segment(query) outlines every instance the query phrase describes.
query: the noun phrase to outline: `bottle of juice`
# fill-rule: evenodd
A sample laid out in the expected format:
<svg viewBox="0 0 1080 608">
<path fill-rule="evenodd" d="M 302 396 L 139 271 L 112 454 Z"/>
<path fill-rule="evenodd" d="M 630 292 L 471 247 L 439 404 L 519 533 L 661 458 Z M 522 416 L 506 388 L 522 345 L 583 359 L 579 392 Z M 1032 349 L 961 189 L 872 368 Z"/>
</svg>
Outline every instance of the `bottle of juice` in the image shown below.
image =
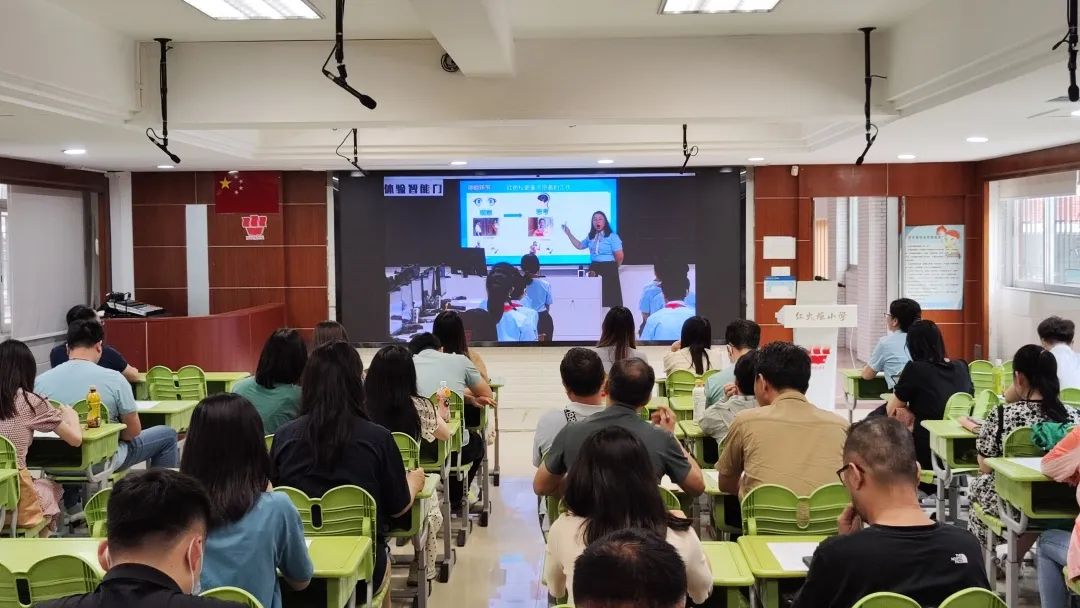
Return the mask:
<svg viewBox="0 0 1080 608">
<path fill-rule="evenodd" d="M 450 420 L 449 409 L 451 401 L 451 390 L 449 389 L 447 381 L 441 381 L 437 394 L 439 402 L 439 412 L 445 419 Z"/>
<path fill-rule="evenodd" d="M 98 428 L 101 424 L 101 401 L 100 396 L 96 389 L 96 386 L 90 385 L 86 400 L 88 405 L 87 428 Z"/>
</svg>

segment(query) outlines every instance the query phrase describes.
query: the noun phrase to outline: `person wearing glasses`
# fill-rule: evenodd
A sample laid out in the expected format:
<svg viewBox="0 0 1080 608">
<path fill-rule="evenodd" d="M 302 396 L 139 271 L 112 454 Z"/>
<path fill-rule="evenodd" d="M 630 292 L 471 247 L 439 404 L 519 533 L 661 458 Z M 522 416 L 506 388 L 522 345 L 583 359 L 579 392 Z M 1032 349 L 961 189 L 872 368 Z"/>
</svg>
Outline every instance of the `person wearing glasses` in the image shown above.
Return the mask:
<svg viewBox="0 0 1080 608">
<path fill-rule="evenodd" d="M 911 359 L 906 343 L 908 330 L 914 322 L 921 318 L 921 307 L 915 300 L 902 298 L 893 301 L 885 314 L 887 333 L 876 345 L 867 364 L 862 371 L 862 377 L 867 380 L 875 378 L 879 372 L 884 372 L 884 378 L 890 390 L 895 386 L 897 378 Z"/>
<path fill-rule="evenodd" d="M 979 542 L 969 531 L 931 520 L 921 508 L 917 495 L 919 470 L 912 435 L 900 421 L 885 417 L 872 417 L 852 425 L 843 447 L 843 465 L 836 474 L 850 492 L 852 500 L 839 519 L 839 535 L 822 541 L 812 556 L 806 581 L 793 604 L 793 608 L 848 608 L 870 593 L 891 592 L 908 596 L 922 606 L 937 606 L 955 592 L 974 587 L 989 589 Z"/>
</svg>

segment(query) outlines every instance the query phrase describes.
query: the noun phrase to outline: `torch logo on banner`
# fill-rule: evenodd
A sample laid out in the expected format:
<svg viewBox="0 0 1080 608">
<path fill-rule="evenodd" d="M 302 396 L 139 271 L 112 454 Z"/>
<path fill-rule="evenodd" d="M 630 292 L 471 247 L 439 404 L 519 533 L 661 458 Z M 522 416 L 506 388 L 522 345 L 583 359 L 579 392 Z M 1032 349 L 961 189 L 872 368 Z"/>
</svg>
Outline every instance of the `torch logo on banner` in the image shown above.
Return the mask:
<svg viewBox="0 0 1080 608">
<path fill-rule="evenodd" d="M 264 240 L 264 233 L 267 227 L 268 219 L 266 215 L 250 215 L 246 216 L 242 216 L 242 226 L 246 234 L 246 240 L 253 241 L 259 241 Z"/>
<path fill-rule="evenodd" d="M 814 346 L 809 349 L 809 355 L 811 360 L 812 366 L 823 366 L 826 362 L 831 352 L 831 347 L 827 346 Z"/>
</svg>

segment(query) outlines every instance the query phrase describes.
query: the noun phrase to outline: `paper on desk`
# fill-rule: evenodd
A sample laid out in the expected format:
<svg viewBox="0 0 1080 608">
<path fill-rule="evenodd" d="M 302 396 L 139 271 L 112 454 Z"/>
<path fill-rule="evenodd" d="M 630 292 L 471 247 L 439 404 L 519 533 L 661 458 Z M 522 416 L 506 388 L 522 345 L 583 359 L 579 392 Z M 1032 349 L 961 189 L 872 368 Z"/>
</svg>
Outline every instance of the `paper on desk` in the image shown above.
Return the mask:
<svg viewBox="0 0 1080 608">
<path fill-rule="evenodd" d="M 660 485 L 663 488 L 673 492 L 682 492 L 682 489 L 675 483 L 666 475 L 664 475 L 661 480 Z"/>
<path fill-rule="evenodd" d="M 1041 465 L 1042 457 L 1016 457 L 1008 459 L 1016 464 L 1023 466 L 1041 474 Z"/>
<path fill-rule="evenodd" d="M 310 549 L 312 543 L 312 539 L 308 538 L 310 539 L 305 539 L 306 545 L 307 548 Z"/>
<path fill-rule="evenodd" d="M 803 561 L 803 557 L 811 557 L 819 544 L 815 542 L 798 542 L 782 543 L 779 542 L 775 543 L 766 543 L 767 546 L 783 570 L 790 571 L 806 572 L 809 569 Z"/>
<path fill-rule="evenodd" d="M 156 406 L 161 402 L 157 401 L 141 401 L 137 400 L 135 403 L 137 409 L 141 411 L 150 409 Z"/>
<path fill-rule="evenodd" d="M 711 482 L 712 487 L 718 487 L 718 481 L 719 471 L 712 469 L 703 469 L 702 471 L 707 480 Z"/>
<path fill-rule="evenodd" d="M 58 435 L 54 432 L 34 431 L 34 438 L 58 438 Z"/>
</svg>

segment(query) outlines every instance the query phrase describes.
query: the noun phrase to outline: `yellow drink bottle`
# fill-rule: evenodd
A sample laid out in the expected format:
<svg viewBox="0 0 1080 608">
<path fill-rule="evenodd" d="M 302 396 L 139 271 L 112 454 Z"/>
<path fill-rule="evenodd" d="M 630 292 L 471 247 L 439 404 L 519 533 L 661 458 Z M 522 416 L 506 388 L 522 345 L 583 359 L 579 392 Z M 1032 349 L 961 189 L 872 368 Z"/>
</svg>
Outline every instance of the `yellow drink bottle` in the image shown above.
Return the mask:
<svg viewBox="0 0 1080 608">
<path fill-rule="evenodd" d="M 100 396 L 96 389 L 96 386 L 90 386 L 86 400 L 88 405 L 87 428 L 98 428 L 101 424 L 101 401 Z"/>
</svg>

